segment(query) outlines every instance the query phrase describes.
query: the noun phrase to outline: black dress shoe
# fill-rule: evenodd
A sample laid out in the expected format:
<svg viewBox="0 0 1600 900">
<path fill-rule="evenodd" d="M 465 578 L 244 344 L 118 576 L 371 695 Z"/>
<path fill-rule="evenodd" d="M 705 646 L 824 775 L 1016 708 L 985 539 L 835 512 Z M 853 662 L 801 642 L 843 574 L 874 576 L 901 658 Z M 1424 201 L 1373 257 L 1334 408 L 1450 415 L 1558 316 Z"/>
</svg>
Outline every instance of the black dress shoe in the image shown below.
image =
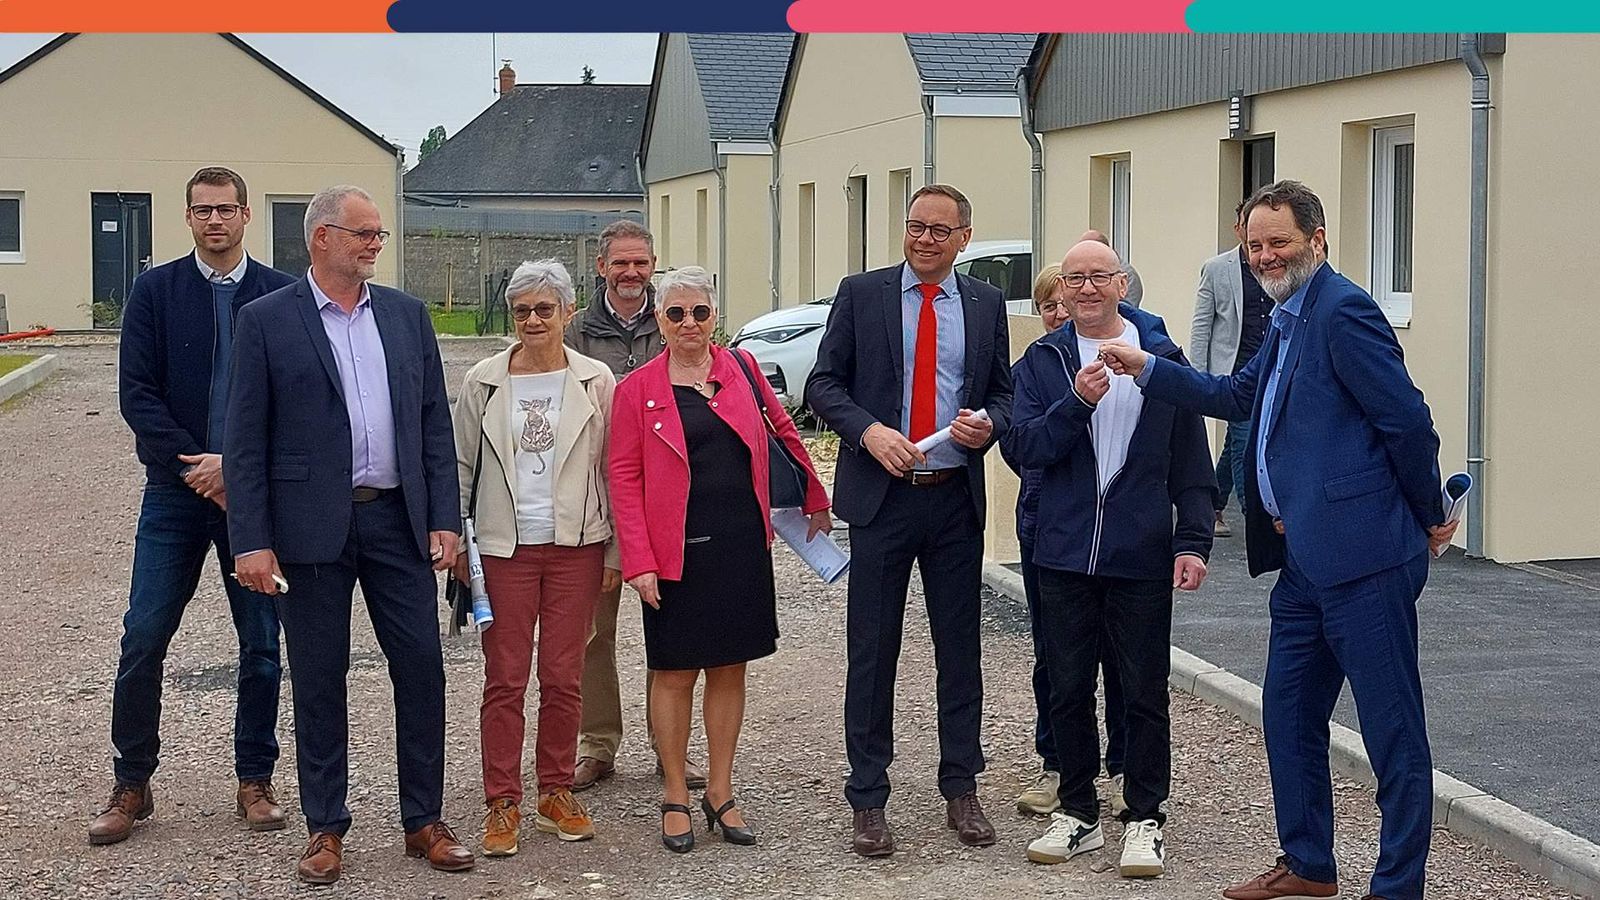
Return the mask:
<svg viewBox="0 0 1600 900">
<path fill-rule="evenodd" d="M 857 854 L 866 857 L 883 857 L 894 853 L 893 839 L 883 807 L 862 810 L 857 810 L 854 814 L 853 826 L 854 830 L 853 849 Z"/>
<path fill-rule="evenodd" d="M 708 799 L 702 795 L 700 803 L 706 818 L 709 832 L 716 833 L 720 826 L 723 840 L 728 843 L 745 846 L 753 846 L 756 842 L 755 832 L 748 825 L 734 826 L 723 822 L 723 816 L 737 804 L 732 797 L 714 811 Z"/>
<path fill-rule="evenodd" d="M 670 851 L 677 853 L 686 853 L 693 849 L 695 841 L 692 825 L 692 811 L 687 805 L 675 803 L 662 803 L 660 807 L 662 814 L 662 843 Z M 689 831 L 679 834 L 668 834 L 665 830 L 665 815 L 672 812 L 682 813 L 691 820 Z"/>
</svg>

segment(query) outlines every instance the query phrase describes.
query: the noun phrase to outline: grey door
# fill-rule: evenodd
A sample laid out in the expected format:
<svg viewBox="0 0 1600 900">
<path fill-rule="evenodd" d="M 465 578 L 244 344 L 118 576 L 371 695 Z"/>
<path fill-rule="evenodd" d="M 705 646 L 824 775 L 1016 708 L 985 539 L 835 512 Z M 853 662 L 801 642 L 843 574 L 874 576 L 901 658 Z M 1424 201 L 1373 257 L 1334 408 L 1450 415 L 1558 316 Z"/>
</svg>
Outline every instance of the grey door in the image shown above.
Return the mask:
<svg viewBox="0 0 1600 900">
<path fill-rule="evenodd" d="M 125 303 L 135 277 L 151 265 L 151 195 L 147 193 L 106 192 L 91 194 L 92 262 L 92 302 L 120 308 Z M 97 314 L 96 325 L 115 324 Z"/>
</svg>

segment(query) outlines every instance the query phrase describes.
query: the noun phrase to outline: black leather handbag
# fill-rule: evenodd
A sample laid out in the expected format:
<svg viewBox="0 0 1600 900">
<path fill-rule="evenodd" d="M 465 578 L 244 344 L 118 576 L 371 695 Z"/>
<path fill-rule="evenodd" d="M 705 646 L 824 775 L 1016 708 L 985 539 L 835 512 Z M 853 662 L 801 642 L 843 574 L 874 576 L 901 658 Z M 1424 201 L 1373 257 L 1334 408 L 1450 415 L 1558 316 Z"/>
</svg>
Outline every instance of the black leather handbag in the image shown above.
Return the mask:
<svg viewBox="0 0 1600 900">
<path fill-rule="evenodd" d="M 735 349 L 730 349 L 749 384 L 764 421 L 767 438 L 769 458 L 769 488 L 770 506 L 774 509 L 803 507 L 805 499 L 807 479 L 806 470 L 794 457 L 787 446 L 778 438 L 761 391 L 758 386 L 755 377 L 745 360 L 743 353 Z"/>
</svg>

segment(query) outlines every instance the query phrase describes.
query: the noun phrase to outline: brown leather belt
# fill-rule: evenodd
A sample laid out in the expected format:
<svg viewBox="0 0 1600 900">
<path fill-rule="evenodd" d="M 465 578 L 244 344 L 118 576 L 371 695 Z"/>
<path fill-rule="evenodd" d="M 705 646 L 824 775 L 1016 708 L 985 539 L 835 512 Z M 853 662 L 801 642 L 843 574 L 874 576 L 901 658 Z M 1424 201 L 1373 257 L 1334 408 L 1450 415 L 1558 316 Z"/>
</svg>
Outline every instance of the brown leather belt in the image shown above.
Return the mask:
<svg viewBox="0 0 1600 900">
<path fill-rule="evenodd" d="M 906 473 L 900 477 L 901 480 L 915 486 L 932 486 L 942 484 L 952 479 L 965 470 L 959 467 L 953 467 L 936 470 L 914 470 Z"/>
<path fill-rule="evenodd" d="M 356 503 L 363 503 L 372 502 L 398 489 L 392 488 L 354 487 L 352 491 L 352 500 Z"/>
</svg>

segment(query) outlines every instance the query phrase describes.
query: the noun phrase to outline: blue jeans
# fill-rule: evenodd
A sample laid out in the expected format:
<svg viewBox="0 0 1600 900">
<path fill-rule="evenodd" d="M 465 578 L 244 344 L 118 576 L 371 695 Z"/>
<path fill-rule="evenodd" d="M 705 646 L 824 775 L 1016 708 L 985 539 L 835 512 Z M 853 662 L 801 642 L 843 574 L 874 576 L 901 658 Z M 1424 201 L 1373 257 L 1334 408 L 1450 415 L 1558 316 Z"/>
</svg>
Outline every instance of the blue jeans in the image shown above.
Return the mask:
<svg viewBox="0 0 1600 900">
<path fill-rule="evenodd" d="M 1246 486 L 1244 474 L 1246 457 L 1248 453 L 1249 421 L 1227 423 L 1222 450 L 1218 459 L 1215 472 L 1218 488 L 1215 503 L 1218 512 L 1226 509 L 1230 492 L 1237 495 L 1241 512 L 1245 511 L 1245 496 Z"/>
<path fill-rule="evenodd" d="M 271 599 L 243 588 L 228 576 L 234 570 L 223 511 L 182 484 L 148 483 L 145 488 L 137 531 L 129 601 L 114 692 L 111 725 L 115 776 L 118 781 L 140 785 L 149 780 L 157 766 L 160 745 L 159 724 L 164 660 L 183 613 L 198 585 L 207 551 L 215 548 L 238 639 L 238 698 L 234 735 L 237 778 L 246 779 L 270 778 L 279 752 L 276 736 L 280 674 L 278 617 Z"/>
</svg>

